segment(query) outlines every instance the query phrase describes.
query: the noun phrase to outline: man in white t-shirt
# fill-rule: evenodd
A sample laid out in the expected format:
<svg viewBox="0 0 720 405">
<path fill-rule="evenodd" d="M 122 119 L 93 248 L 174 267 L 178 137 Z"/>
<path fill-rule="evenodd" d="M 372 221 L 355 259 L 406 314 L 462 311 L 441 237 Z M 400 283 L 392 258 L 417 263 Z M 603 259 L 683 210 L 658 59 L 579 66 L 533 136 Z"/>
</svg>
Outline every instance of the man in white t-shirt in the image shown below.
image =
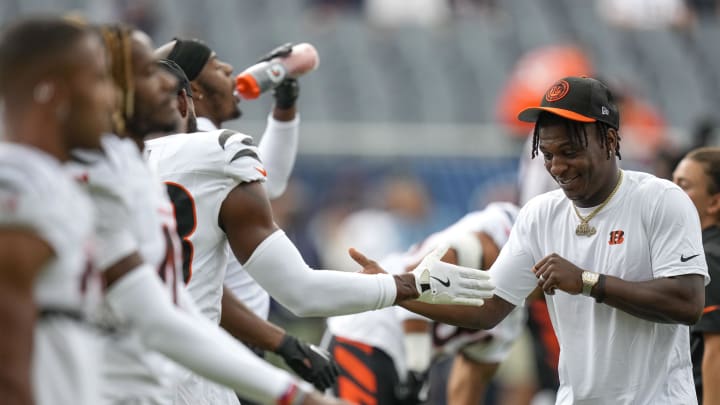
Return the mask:
<svg viewBox="0 0 720 405">
<path fill-rule="evenodd" d="M 407 308 L 447 323 L 476 328 L 488 328 L 497 324 L 538 285 L 545 291 L 551 318 L 561 349 L 559 366 L 560 386 L 556 404 L 622 404 L 697 403 L 691 369 L 688 325 L 695 323 L 703 311 L 704 285 L 709 279 L 704 257 L 698 216 L 691 201 L 676 185 L 648 174 L 619 170 L 619 115 L 611 94 L 604 84 L 592 78 L 567 77 L 556 82 L 546 93 L 539 107 L 526 109 L 518 116 L 521 120 L 535 122 L 533 154 L 541 153 L 548 171 L 561 188 L 534 198 L 521 210 L 508 241 L 490 271 L 496 287 L 495 296 L 479 308 L 454 308 L 428 307 L 413 303 L 405 304 Z"/>
<path fill-rule="evenodd" d="M 100 134 L 110 128 L 110 113 L 115 93 L 106 73 L 107 63 L 101 42 L 90 30 L 68 21 L 48 17 L 18 20 L 4 29 L 0 37 L 0 106 L 4 106 L 1 124 L 6 142 L 0 143 L 0 332 L 0 402 L 7 404 L 68 404 L 91 405 L 99 403 L 99 375 L 100 339 L 84 320 L 87 307 L 86 289 L 91 270 L 89 251 L 93 227 L 93 210 L 87 196 L 62 169 L 71 149 L 77 147 L 99 149 Z"/>
</svg>

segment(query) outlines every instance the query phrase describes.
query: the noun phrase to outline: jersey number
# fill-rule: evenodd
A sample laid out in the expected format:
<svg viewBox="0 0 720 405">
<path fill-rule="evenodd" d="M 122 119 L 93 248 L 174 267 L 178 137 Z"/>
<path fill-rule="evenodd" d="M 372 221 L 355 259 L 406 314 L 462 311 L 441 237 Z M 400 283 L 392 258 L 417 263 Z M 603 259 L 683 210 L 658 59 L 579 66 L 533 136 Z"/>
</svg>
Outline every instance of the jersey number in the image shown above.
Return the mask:
<svg viewBox="0 0 720 405">
<path fill-rule="evenodd" d="M 192 276 L 192 261 L 194 253 L 194 248 L 189 238 L 195 232 L 197 225 L 196 209 L 194 199 L 189 191 L 183 186 L 179 184 L 171 182 L 165 182 L 170 199 L 173 203 L 178 235 L 182 241 L 183 269 L 183 276 L 185 284 L 189 283 Z"/>
<path fill-rule="evenodd" d="M 163 225 L 162 229 L 164 238 L 166 243 L 166 255 L 158 268 L 158 273 L 160 277 L 171 290 L 172 294 L 173 302 L 177 304 L 178 301 L 177 296 L 177 270 L 175 257 L 176 250 L 170 231 L 166 225 Z"/>
</svg>

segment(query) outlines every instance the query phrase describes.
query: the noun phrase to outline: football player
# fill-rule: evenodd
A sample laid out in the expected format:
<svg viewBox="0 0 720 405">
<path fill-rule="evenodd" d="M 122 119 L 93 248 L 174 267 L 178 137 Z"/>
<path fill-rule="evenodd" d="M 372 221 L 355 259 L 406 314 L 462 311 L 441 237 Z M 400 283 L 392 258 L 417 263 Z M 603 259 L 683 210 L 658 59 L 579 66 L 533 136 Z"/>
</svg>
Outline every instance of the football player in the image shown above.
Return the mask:
<svg viewBox="0 0 720 405">
<path fill-rule="evenodd" d="M 110 113 L 115 94 L 107 72 L 107 63 L 101 41 L 90 29 L 68 21 L 50 17 L 19 20 L 7 27 L 0 36 L 0 101 L 5 142 L 0 143 L 0 331 L 0 397 L 5 404 L 71 404 L 90 405 L 99 403 L 99 375 L 100 339 L 85 322 L 85 288 L 92 268 L 89 264 L 89 246 L 93 228 L 92 206 L 85 194 L 63 170 L 63 162 L 68 161 L 72 147 L 99 149 L 100 134 L 110 128 Z"/>
</svg>

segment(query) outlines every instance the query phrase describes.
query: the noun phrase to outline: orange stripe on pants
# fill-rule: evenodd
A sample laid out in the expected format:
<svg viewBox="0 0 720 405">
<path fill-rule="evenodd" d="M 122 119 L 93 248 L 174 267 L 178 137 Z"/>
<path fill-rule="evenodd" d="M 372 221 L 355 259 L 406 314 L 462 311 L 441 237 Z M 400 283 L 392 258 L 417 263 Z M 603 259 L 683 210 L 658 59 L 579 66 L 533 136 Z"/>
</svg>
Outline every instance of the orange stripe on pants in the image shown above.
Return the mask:
<svg viewBox="0 0 720 405">
<path fill-rule="evenodd" d="M 703 311 L 703 314 L 706 314 L 720 309 L 720 305 L 713 305 L 711 306 L 705 307 Z"/>
<path fill-rule="evenodd" d="M 377 393 L 377 381 L 373 372 L 359 359 L 347 349 L 341 346 L 336 346 L 333 352 L 333 356 L 345 373 L 349 374 L 352 379 L 342 375 L 338 377 L 337 386 L 339 397 L 346 400 L 359 405 L 377 405 L 377 398 L 373 395 Z"/>
<path fill-rule="evenodd" d="M 372 395 L 366 392 L 351 380 L 344 376 L 339 376 L 337 381 L 339 396 L 340 398 L 358 405 L 377 405 L 377 399 Z"/>
<path fill-rule="evenodd" d="M 335 359 L 342 368 L 356 381 L 360 384 L 360 386 L 371 393 L 377 393 L 377 381 L 373 372 L 359 359 L 348 350 L 338 345 L 335 349 L 333 354 Z"/>
<path fill-rule="evenodd" d="M 367 355 L 371 355 L 374 350 L 372 346 L 359 342 L 338 336 L 334 336 L 334 339 L 338 342 L 343 344 L 352 346 L 362 351 Z"/>
</svg>

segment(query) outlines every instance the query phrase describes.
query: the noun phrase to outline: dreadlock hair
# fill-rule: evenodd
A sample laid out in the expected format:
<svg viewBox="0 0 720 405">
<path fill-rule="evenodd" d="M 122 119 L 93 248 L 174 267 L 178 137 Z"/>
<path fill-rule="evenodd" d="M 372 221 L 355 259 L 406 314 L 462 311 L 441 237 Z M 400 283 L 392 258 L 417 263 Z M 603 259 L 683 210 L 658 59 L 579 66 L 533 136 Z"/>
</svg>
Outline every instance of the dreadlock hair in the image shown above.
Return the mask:
<svg viewBox="0 0 720 405">
<path fill-rule="evenodd" d="M 708 193 L 712 195 L 720 192 L 720 147 L 703 147 L 693 150 L 686 155 L 685 159 L 693 160 L 701 165 L 705 174 L 710 180 L 707 187 Z"/>
<path fill-rule="evenodd" d="M 135 101 L 132 56 L 132 35 L 133 29 L 128 26 L 120 24 L 108 24 L 99 26 L 99 31 L 102 37 L 107 52 L 109 57 L 109 62 L 111 76 L 118 90 L 119 95 L 116 107 L 113 113 L 113 122 L 115 131 L 119 134 L 124 132 L 127 127 L 127 122 L 134 116 Z"/>
<path fill-rule="evenodd" d="M 548 112 L 542 112 L 539 116 L 534 128 L 531 157 L 534 158 L 538 155 L 540 126 L 564 125 L 567 131 L 570 135 L 570 139 L 573 144 L 587 147 L 588 143 L 587 128 L 586 123 L 570 120 Z M 611 127 L 603 122 L 597 121 L 593 124 L 596 124 L 598 140 L 607 153 L 607 159 L 610 159 L 612 155 L 608 145 L 608 131 Z M 620 147 L 620 137 L 618 133 L 615 155 L 621 160 Z"/>
</svg>

